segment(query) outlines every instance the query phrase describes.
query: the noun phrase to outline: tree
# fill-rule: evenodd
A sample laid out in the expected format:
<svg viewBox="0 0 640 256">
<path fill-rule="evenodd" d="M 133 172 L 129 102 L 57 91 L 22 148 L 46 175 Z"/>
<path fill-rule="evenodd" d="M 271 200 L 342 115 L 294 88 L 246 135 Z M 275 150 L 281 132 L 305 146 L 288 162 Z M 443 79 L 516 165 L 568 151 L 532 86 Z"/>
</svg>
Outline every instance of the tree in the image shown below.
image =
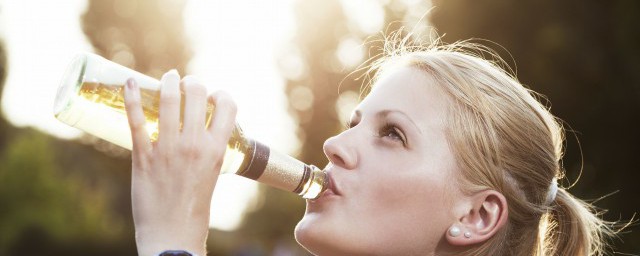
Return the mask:
<svg viewBox="0 0 640 256">
<path fill-rule="evenodd" d="M 12 138 L 0 156 L 3 167 L 0 171 L 0 235 L 0 254 L 4 254 L 17 249 L 21 249 L 10 254 L 25 253 L 24 250 L 46 252 L 48 248 L 33 248 L 33 242 L 69 243 L 101 241 L 105 242 L 114 241 L 122 232 L 122 224 L 114 220 L 108 208 L 107 198 L 99 188 L 84 185 L 83 180 L 76 177 L 64 174 L 56 162 L 56 154 L 49 137 L 33 130 L 21 130 L 16 137 Z M 20 243 L 30 248 L 19 248 Z M 40 238 L 32 242 L 35 236 Z"/>
</svg>

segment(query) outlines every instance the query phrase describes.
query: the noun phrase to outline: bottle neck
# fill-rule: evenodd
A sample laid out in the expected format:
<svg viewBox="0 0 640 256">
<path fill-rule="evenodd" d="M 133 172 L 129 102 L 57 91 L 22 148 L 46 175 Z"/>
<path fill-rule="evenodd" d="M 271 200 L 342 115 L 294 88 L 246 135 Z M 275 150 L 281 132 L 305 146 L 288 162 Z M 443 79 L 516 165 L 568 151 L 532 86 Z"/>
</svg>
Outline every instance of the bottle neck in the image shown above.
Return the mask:
<svg viewBox="0 0 640 256">
<path fill-rule="evenodd" d="M 254 140 L 248 139 L 249 147 L 253 149 L 252 152 L 247 152 L 246 160 L 249 161 L 244 169 L 239 171 L 237 174 L 283 190 L 290 191 L 309 199 L 316 198 L 320 193 L 326 189 L 328 181 L 324 172 L 314 166 L 308 165 L 290 156 L 272 150 L 267 146 Z"/>
</svg>

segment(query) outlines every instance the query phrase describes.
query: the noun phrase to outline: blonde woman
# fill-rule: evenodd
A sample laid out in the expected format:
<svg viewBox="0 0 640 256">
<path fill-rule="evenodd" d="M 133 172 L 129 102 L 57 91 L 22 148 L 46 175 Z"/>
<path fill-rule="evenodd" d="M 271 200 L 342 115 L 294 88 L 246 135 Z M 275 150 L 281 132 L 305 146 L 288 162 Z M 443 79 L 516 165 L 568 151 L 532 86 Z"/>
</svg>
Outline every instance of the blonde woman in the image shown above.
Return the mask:
<svg viewBox="0 0 640 256">
<path fill-rule="evenodd" d="M 574 197 L 559 185 L 558 179 L 562 178 L 563 130 L 552 114 L 536 100 L 535 94 L 524 87 L 497 64 L 479 57 L 482 47 L 466 43 L 420 48 L 396 48 L 372 66 L 376 72 L 371 91 L 354 110 L 348 129 L 326 141 L 324 151 L 330 163 L 326 168 L 333 185 L 319 199 L 307 202 L 307 210 L 295 229 L 295 237 L 302 246 L 315 255 L 598 255 L 602 253 L 604 237 L 613 233 L 589 205 Z M 228 95 L 218 92 L 208 98 L 217 105 L 215 119 L 210 129 L 204 129 L 204 107 L 206 90 L 191 77 L 180 80 L 178 73 L 170 72 L 162 78 L 160 136 L 157 143 L 152 144 L 144 131 L 144 121 L 135 82 L 129 81 L 125 95 L 134 144 L 132 193 L 137 245 L 140 255 L 205 255 L 210 201 L 229 136 L 234 123 L 236 107 Z M 179 130 L 180 85 L 186 93 L 184 129 Z"/>
</svg>

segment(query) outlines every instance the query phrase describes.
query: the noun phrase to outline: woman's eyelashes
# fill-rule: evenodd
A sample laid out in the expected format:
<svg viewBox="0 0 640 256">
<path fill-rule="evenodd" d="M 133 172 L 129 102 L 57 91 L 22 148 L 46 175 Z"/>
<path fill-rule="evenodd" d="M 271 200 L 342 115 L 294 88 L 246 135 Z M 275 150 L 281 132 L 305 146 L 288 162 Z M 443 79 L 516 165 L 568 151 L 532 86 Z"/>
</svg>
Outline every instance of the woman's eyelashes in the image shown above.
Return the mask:
<svg viewBox="0 0 640 256">
<path fill-rule="evenodd" d="M 392 123 L 383 123 L 379 130 L 379 137 L 403 144 L 403 146 L 406 146 L 406 138 L 404 134 L 400 128 L 396 125 Z"/>
<path fill-rule="evenodd" d="M 399 126 L 394 124 L 390 122 L 382 121 L 378 128 L 376 133 L 379 138 L 390 141 L 396 143 L 400 143 L 404 146 L 408 145 L 407 144 L 407 139 L 403 131 L 399 127 Z M 349 130 L 349 129 L 353 128 L 359 124 L 359 120 L 353 120 L 349 121 L 345 126 L 345 130 Z"/>
</svg>

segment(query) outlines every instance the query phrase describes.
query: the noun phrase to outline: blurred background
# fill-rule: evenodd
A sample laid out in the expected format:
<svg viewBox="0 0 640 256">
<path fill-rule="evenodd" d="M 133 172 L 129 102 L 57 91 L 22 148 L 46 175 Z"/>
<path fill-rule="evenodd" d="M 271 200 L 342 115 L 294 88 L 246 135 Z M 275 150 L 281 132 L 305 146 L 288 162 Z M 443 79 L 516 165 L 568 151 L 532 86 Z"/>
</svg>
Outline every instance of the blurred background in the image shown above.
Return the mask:
<svg viewBox="0 0 640 256">
<path fill-rule="evenodd" d="M 552 112 L 568 123 L 567 150 L 563 163 L 568 175 L 565 186 L 581 177 L 571 192 L 607 211 L 603 216 L 608 220 L 630 220 L 640 209 L 640 170 L 635 154 L 639 153 L 640 87 L 640 1 L 461 0 L 433 1 L 405 0 L 282 0 L 275 1 L 159 0 L 80 0 L 58 1 L 36 0 L 0 0 L 0 85 L 1 90 L 0 145 L 0 255 L 136 255 L 130 201 L 130 160 L 128 152 L 61 124 L 51 114 L 57 86 L 68 63 L 77 52 L 94 52 L 114 61 L 157 78 L 165 71 L 175 67 L 183 74 L 195 74 L 213 90 L 222 89 L 229 91 L 239 104 L 238 120 L 247 134 L 308 163 L 324 166 L 327 162 L 322 152 L 323 141 L 340 131 L 350 112 L 358 101 L 362 80 L 356 80 L 360 73 L 352 73 L 362 62 L 379 53 L 381 31 L 390 32 L 404 26 L 426 41 L 435 29 L 446 43 L 471 38 L 483 38 L 516 70 L 519 80 L 534 90 L 547 96 L 552 105 Z M 302 255 L 306 253 L 294 242 L 292 230 L 304 211 L 304 202 L 295 195 L 260 186 L 242 178 L 224 175 L 216 189 L 209 241 L 209 255 Z M 611 242 L 619 255 L 640 255 L 640 228 L 632 226 Z"/>
</svg>

